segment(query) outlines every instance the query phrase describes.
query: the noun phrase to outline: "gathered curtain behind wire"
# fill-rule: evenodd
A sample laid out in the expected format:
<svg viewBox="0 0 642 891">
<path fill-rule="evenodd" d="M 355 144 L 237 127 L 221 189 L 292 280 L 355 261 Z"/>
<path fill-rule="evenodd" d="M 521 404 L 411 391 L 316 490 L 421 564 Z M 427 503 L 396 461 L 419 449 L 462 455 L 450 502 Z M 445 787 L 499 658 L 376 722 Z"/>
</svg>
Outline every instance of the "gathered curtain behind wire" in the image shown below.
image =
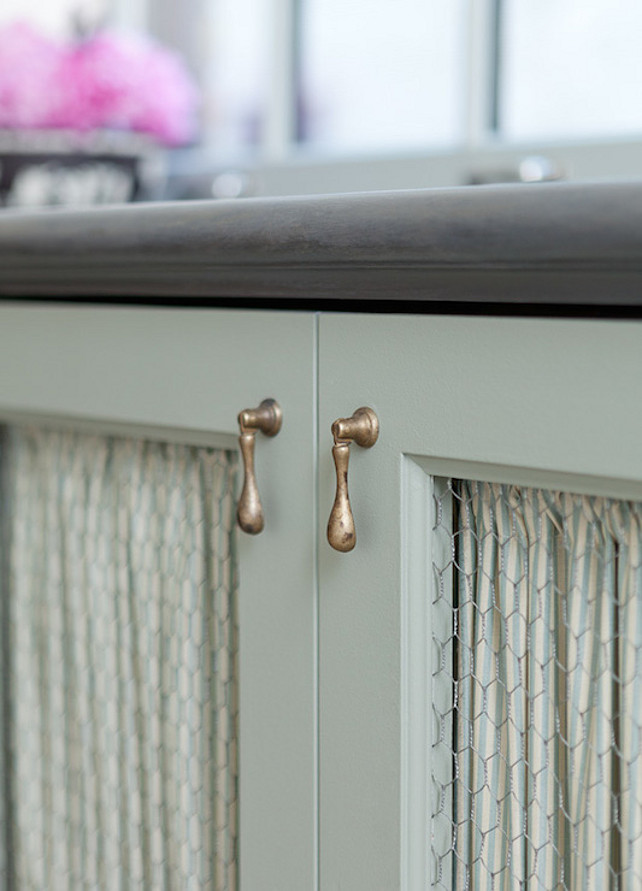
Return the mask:
<svg viewBox="0 0 642 891">
<path fill-rule="evenodd" d="M 634 890 L 642 886 L 642 504 L 506 485 L 459 481 L 453 484 L 455 588 L 450 667 L 442 664 L 436 675 L 437 685 L 449 672 L 453 711 L 443 710 L 444 726 L 454 726 L 451 793 L 444 782 L 438 797 L 452 809 L 452 867 L 441 871 L 442 886 L 479 891 L 511 889 Z"/>
<path fill-rule="evenodd" d="M 9 619 L 4 641 L 5 682 L 4 813 L 9 855 L 8 879 L 18 891 L 97 889 L 232 891 L 236 888 L 237 805 L 236 568 L 234 544 L 235 454 L 217 450 L 17 427 L 8 428 L 4 438 L 4 514 L 7 545 L 4 600 Z"/>
</svg>

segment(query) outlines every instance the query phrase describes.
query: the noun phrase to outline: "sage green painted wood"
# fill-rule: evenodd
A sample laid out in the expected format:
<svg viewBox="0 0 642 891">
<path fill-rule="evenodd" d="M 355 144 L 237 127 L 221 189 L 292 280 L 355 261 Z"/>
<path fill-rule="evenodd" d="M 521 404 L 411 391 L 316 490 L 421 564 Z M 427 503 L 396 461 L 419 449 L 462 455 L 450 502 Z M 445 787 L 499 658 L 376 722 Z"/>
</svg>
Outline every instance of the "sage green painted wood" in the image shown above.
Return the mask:
<svg viewBox="0 0 642 891">
<path fill-rule="evenodd" d="M 169 430 L 174 438 L 237 447 L 237 413 L 271 395 L 281 403 L 284 419 L 282 430 L 275 439 L 256 436 L 256 469 L 266 517 L 265 532 L 253 538 L 239 533 L 240 613 L 240 827 L 241 891 L 299 891 L 316 888 L 315 636 L 313 432 L 315 421 L 315 320 L 312 314 L 6 305 L 0 306 L 0 417 L 25 415 L 76 420 L 80 426 L 153 436 Z"/>
<path fill-rule="evenodd" d="M 418 797 L 411 786 L 429 776 L 430 740 L 419 748 L 410 709 L 417 696 L 416 658 L 409 664 L 408 615 L 418 615 L 416 597 L 431 598 L 430 583 L 422 593 L 410 580 L 420 578 L 419 563 L 431 564 L 431 536 L 428 527 L 418 556 L 413 518 L 422 516 L 416 505 L 417 474 L 434 462 L 441 476 L 469 466 L 482 476 L 485 463 L 495 478 L 500 470 L 509 480 L 513 466 L 518 479 L 533 478 L 564 488 L 580 477 L 584 486 L 606 494 L 610 477 L 614 494 L 621 498 L 628 488 L 637 498 L 642 480 L 642 323 L 559 320 L 329 314 L 319 320 L 319 435 L 320 807 L 321 888 L 325 891 L 393 891 L 429 887 L 429 875 L 418 885 L 417 837 L 429 845 L 429 826 L 407 825 Z M 330 424 L 364 404 L 376 409 L 380 422 L 380 438 L 372 450 L 351 449 L 349 485 L 358 543 L 349 555 L 332 551 L 323 536 L 334 495 Z M 429 641 L 430 616 L 422 620 Z M 403 463 L 414 456 L 412 473 Z"/>
</svg>

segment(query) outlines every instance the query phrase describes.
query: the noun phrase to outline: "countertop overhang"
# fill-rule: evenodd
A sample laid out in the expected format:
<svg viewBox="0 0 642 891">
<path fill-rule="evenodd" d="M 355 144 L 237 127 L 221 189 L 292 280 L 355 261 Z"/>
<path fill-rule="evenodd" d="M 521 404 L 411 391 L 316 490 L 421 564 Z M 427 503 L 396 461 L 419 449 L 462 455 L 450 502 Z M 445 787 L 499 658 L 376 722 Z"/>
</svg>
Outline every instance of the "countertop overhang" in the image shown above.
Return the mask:
<svg viewBox="0 0 642 891">
<path fill-rule="evenodd" d="M 350 194 L 331 196 L 124 205 L 77 210 L 47 209 L 27 212 L 14 210 L 0 211 L 0 297 L 13 298 L 112 300 L 163 299 L 179 305 L 232 301 L 253 306 L 345 306 L 409 305 L 418 311 L 464 305 L 604 307 L 642 308 L 642 182 L 625 182 L 604 184 L 557 183 Z"/>
</svg>

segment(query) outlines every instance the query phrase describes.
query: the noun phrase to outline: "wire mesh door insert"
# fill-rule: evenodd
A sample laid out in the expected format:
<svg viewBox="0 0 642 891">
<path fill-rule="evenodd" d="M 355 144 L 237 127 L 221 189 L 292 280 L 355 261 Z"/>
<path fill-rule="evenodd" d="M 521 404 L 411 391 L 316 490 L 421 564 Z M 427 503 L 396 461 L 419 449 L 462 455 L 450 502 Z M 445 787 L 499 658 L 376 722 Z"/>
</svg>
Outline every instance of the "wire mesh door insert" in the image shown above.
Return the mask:
<svg viewBox="0 0 642 891">
<path fill-rule="evenodd" d="M 642 883 L 642 504 L 545 490 L 481 482 L 436 480 L 433 626 L 432 885 L 441 889 L 638 889 Z"/>
<path fill-rule="evenodd" d="M 236 887 L 237 804 L 236 577 L 234 510 L 235 455 L 224 451 L 15 426 L 6 429 L 2 441 L 4 543 L 3 549 L 3 779 L 4 831 L 2 887 L 21 889 L 194 889 L 200 891 L 233 891 Z"/>
</svg>

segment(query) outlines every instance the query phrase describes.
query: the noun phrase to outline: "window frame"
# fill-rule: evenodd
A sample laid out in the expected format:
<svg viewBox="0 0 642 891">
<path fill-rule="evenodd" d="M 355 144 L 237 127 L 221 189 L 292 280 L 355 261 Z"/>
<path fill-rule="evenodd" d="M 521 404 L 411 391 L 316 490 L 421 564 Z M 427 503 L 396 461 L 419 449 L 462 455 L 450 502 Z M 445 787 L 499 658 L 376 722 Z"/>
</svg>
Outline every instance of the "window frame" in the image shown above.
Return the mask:
<svg viewBox="0 0 642 891">
<path fill-rule="evenodd" d="M 185 150 L 175 156 L 173 166 L 175 186 L 171 196 L 210 197 L 280 196 L 465 185 L 483 183 L 535 181 L 539 178 L 546 179 L 591 180 L 642 176 L 642 137 L 514 142 L 499 137 L 499 95 L 501 68 L 500 36 L 503 0 L 468 0 L 467 59 L 464 135 L 462 142 L 448 149 L 386 153 L 354 154 L 317 152 L 296 141 L 296 84 L 300 63 L 301 0 L 271 0 L 273 26 L 269 34 L 269 65 L 265 120 L 261 141 L 255 152 L 248 151 L 234 157 L 222 156 L 209 145 Z M 172 17 L 178 21 L 166 20 L 161 31 L 150 13 L 152 0 L 136 0 L 136 21 L 148 24 L 160 39 L 179 35 L 179 50 L 189 55 L 191 41 L 185 27 L 185 12 L 172 5 Z M 238 193 L 218 193 L 216 179 L 230 173 L 237 175 Z M 534 173 L 523 174 L 522 162 L 535 158 Z M 122 0 L 114 0 L 116 18 L 122 15 Z M 199 20 L 195 16 L 193 29 L 199 29 Z"/>
</svg>

